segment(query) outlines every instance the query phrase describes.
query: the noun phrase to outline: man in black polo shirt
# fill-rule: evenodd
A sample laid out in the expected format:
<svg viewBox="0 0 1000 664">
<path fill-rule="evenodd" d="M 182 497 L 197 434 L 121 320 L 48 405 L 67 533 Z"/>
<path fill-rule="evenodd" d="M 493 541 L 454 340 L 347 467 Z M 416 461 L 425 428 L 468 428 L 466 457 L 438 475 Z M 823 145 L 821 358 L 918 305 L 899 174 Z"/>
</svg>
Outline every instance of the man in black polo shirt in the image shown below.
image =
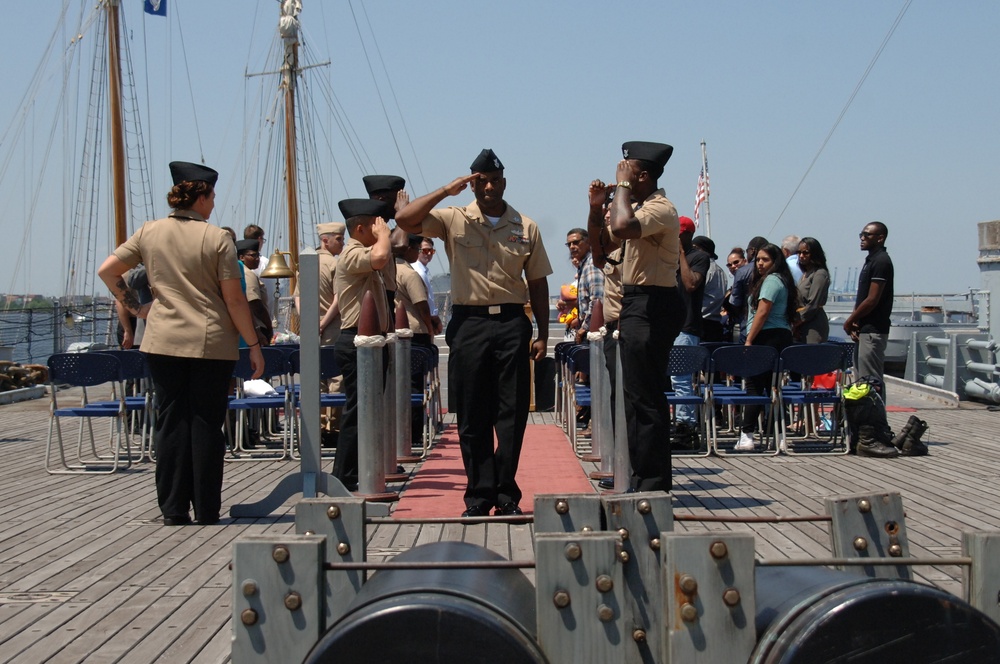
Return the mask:
<svg viewBox="0 0 1000 664">
<path fill-rule="evenodd" d="M 844 324 L 844 329 L 856 343 L 855 356 L 856 377 L 872 376 L 884 382 L 884 356 L 891 323 L 890 319 L 893 303 L 893 264 L 884 246 L 888 231 L 883 223 L 875 221 L 866 225 L 860 234 L 860 248 L 869 252 L 859 278 L 855 308 Z M 885 394 L 883 382 L 882 395 L 884 399 Z"/>
</svg>

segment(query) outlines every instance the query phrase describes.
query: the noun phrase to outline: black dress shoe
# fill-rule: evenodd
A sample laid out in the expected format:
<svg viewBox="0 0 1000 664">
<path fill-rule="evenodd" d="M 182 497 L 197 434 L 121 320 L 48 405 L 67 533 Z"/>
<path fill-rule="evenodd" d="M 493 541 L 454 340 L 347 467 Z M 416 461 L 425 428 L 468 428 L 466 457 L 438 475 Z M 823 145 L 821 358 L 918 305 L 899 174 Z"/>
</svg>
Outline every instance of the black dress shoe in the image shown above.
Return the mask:
<svg viewBox="0 0 1000 664">
<path fill-rule="evenodd" d="M 163 516 L 163 526 L 175 526 L 190 525 L 192 522 L 191 516 L 184 514 L 186 515 L 169 516 Z"/>
<path fill-rule="evenodd" d="M 209 515 L 203 518 L 198 518 L 195 522 L 199 525 L 205 526 L 218 524 L 220 520 L 220 514 L 212 514 L 214 515 Z"/>
<path fill-rule="evenodd" d="M 489 508 L 477 505 L 469 507 L 462 513 L 462 517 L 480 517 L 489 516 Z"/>
<path fill-rule="evenodd" d="M 502 516 L 523 515 L 523 511 L 521 509 L 516 503 L 509 501 L 495 508 L 494 512 L 494 516 Z"/>
<path fill-rule="evenodd" d="M 598 485 L 600 489 L 610 490 L 614 490 L 614 478 L 606 478 L 599 480 Z"/>
</svg>

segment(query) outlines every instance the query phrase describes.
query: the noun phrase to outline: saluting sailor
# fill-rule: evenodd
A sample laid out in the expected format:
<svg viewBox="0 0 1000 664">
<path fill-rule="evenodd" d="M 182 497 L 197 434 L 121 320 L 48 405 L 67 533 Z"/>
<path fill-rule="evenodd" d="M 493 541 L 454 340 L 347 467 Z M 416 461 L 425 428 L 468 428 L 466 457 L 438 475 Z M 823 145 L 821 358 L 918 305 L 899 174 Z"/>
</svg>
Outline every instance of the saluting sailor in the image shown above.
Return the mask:
<svg viewBox="0 0 1000 664">
<path fill-rule="evenodd" d="M 449 347 L 449 406 L 457 411 L 459 436 L 467 478 L 464 516 L 487 516 L 495 506 L 497 515 L 522 514 L 519 504 L 522 495 L 515 478 L 527 420 L 530 395 L 530 357 L 537 361 L 546 355 L 548 332 L 548 276 L 552 271 L 537 224 L 508 205 L 504 199 L 506 183 L 503 165 L 491 149 L 484 149 L 470 166 L 472 172 L 397 209 L 397 223 L 404 231 L 442 239 L 451 264 L 453 312 L 445 337 Z M 457 195 L 470 185 L 476 200 L 466 206 L 432 209 L 447 197 Z M 538 337 L 531 343 L 532 326 L 523 308 L 529 299 L 537 321 Z M 400 203 L 408 202 L 405 192 L 400 193 Z M 494 452 L 494 430 L 498 444 Z"/>
<path fill-rule="evenodd" d="M 667 388 L 667 369 L 670 350 L 683 322 L 684 308 L 676 286 L 679 261 L 679 222 L 676 210 L 657 183 L 673 150 L 670 145 L 633 140 L 622 145 L 623 159 L 617 164 L 616 189 L 611 208 L 609 230 L 604 227 L 600 191 L 605 186 L 598 180 L 591 185 L 589 231 L 609 254 L 617 246 L 622 246 L 622 301 L 619 321 L 621 358 L 627 434 L 632 472 L 630 488 L 636 491 L 670 490 L 671 480 L 669 409 L 664 393 Z"/>
</svg>

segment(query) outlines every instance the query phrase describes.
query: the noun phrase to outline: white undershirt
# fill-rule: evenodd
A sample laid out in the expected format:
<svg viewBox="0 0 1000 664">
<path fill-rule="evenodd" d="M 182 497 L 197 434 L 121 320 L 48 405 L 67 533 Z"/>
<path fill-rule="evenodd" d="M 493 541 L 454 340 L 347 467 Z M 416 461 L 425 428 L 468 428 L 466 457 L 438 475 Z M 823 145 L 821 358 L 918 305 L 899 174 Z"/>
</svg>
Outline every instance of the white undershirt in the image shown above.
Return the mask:
<svg viewBox="0 0 1000 664">
<path fill-rule="evenodd" d="M 501 217 L 499 216 L 493 217 L 495 216 L 484 215 L 494 228 L 497 225 Z"/>
</svg>

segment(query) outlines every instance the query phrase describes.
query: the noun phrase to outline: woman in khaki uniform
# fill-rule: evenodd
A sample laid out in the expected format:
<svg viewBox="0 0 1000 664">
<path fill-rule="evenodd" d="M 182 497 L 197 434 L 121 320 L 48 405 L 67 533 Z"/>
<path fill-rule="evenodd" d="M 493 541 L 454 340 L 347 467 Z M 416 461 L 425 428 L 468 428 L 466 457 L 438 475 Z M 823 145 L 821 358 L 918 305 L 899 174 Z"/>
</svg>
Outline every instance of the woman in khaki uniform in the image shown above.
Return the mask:
<svg viewBox="0 0 1000 664">
<path fill-rule="evenodd" d="M 173 210 L 167 218 L 148 222 L 104 261 L 97 272 L 115 297 L 132 313 L 148 320 L 143 344 L 154 387 L 157 412 L 154 437 L 157 453 L 156 481 L 158 501 L 165 525 L 184 525 L 192 522 L 189 510 L 193 503 L 196 521 L 203 526 L 219 522 L 225 443 L 222 429 L 227 410 L 230 379 L 238 353 L 238 337 L 256 339 L 248 303 L 242 291 L 235 246 L 227 231 L 205 223 L 214 208 L 216 171 L 201 165 L 174 161 L 169 166 L 174 184 L 166 199 Z M 154 302 L 141 306 L 125 285 L 121 275 L 139 263 L 145 263 Z M 254 377 L 262 375 L 264 363 L 258 342 L 249 347 Z"/>
</svg>

